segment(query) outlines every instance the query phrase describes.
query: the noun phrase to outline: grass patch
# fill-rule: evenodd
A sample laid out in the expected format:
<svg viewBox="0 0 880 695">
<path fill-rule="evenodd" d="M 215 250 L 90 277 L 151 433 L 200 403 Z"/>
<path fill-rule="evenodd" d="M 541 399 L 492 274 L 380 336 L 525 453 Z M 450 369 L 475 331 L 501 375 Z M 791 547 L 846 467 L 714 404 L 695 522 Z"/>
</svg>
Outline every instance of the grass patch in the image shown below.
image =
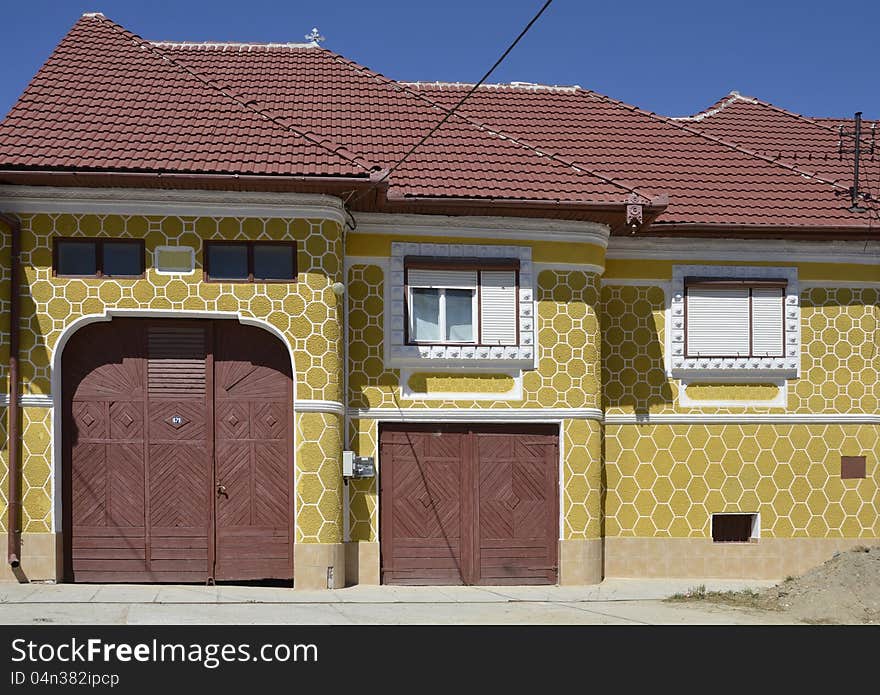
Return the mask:
<svg viewBox="0 0 880 695">
<path fill-rule="evenodd" d="M 765 609 L 769 607 L 762 601 L 760 592 L 752 589 L 745 589 L 737 591 L 707 591 L 705 585 L 699 585 L 690 589 L 684 593 L 676 593 L 665 601 L 670 602 L 699 602 L 729 605 L 741 607 L 758 608 Z"/>
</svg>

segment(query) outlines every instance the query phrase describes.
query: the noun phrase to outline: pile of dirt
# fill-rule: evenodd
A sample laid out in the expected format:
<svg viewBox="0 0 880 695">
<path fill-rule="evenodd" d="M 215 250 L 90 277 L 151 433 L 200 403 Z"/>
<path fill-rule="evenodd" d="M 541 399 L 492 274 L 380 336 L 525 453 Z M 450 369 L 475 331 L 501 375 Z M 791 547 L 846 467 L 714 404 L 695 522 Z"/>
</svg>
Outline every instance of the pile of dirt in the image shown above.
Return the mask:
<svg viewBox="0 0 880 695">
<path fill-rule="evenodd" d="M 859 546 L 849 551 L 839 553 L 823 564 L 796 578 L 790 578 L 780 584 L 757 593 L 757 606 L 784 611 L 793 617 L 807 622 L 822 623 L 880 623 L 880 546 L 870 547 Z"/>
<path fill-rule="evenodd" d="M 880 546 L 872 547 L 859 546 L 849 551 L 837 553 L 830 560 L 798 577 L 790 577 L 780 584 L 761 591 L 748 590 L 735 592 L 707 592 L 704 587 L 699 587 L 685 594 L 673 596 L 672 601 L 705 601 L 745 608 L 780 611 L 795 620 L 810 623 L 857 624 L 880 624 Z"/>
</svg>

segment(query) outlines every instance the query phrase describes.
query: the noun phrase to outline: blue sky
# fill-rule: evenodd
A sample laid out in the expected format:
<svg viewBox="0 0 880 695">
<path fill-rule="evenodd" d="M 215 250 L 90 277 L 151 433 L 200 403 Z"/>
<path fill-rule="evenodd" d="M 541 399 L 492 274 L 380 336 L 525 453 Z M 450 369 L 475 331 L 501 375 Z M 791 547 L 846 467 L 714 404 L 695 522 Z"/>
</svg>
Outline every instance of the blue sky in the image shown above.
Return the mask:
<svg viewBox="0 0 880 695">
<path fill-rule="evenodd" d="M 555 84 L 577 84 L 659 113 L 683 116 L 700 110 L 734 89 L 807 115 L 848 116 L 861 109 L 867 118 L 880 118 L 880 90 L 878 82 L 880 15 L 861 2 L 854 13 L 849 4 L 812 0 L 730 0 L 726 2 L 659 0 L 557 0 L 489 81 L 519 80 Z M 541 5 L 541 0 L 445 0 L 431 3 L 414 0 L 310 0 L 26 0 L 4 8 L 5 31 L 0 39 L 0 114 L 5 114 L 63 35 L 83 12 L 99 11 L 147 39 L 298 42 L 315 25 L 326 38 L 325 46 L 392 78 L 473 82 L 480 78 Z"/>
</svg>

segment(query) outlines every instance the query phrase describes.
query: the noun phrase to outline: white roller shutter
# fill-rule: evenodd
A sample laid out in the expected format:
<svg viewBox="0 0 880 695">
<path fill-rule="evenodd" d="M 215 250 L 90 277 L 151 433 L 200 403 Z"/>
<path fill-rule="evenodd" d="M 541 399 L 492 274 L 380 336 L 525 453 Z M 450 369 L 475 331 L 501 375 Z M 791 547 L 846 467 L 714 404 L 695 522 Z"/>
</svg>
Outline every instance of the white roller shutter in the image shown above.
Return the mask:
<svg viewBox="0 0 880 695">
<path fill-rule="evenodd" d="M 412 287 L 441 288 L 456 288 L 475 289 L 477 285 L 477 271 L 459 270 L 408 269 L 407 274 L 407 284 Z"/>
<path fill-rule="evenodd" d="M 687 289 L 687 355 L 692 357 L 703 356 L 749 356 L 750 334 L 749 288 L 717 288 L 693 286 Z"/>
<path fill-rule="evenodd" d="M 504 271 L 481 271 L 480 300 L 481 342 L 486 345 L 516 345 L 518 303 L 515 271 Z"/>
<path fill-rule="evenodd" d="M 752 291 L 752 310 L 753 354 L 757 356 L 783 356 L 783 290 L 779 288 L 767 288 L 755 287 Z"/>
</svg>

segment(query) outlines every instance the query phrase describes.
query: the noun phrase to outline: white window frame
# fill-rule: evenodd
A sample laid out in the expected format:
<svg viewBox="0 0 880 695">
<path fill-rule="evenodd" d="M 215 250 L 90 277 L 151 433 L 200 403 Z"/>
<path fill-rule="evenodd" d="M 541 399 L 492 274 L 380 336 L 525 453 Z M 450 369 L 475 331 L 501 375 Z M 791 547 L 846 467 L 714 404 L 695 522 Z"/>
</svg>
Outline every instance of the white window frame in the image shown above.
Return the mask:
<svg viewBox="0 0 880 695">
<path fill-rule="evenodd" d="M 530 246 L 467 244 L 440 244 L 409 242 L 393 242 L 386 285 L 385 342 L 385 363 L 392 368 L 410 367 L 453 368 L 466 365 L 469 369 L 496 370 L 500 367 L 534 369 L 537 365 L 535 324 L 536 310 L 533 267 Z M 408 298 L 405 291 L 405 258 L 408 256 L 463 258 L 512 259 L 519 261 L 518 315 L 519 327 L 518 344 L 502 346 L 423 344 L 407 345 L 406 340 Z"/>
<path fill-rule="evenodd" d="M 478 344 L 479 318 L 477 300 L 479 293 L 477 288 L 451 287 L 431 287 L 418 284 L 414 285 L 407 285 L 407 308 L 409 320 L 408 325 L 408 345 L 465 345 L 463 344 L 474 345 Z M 412 303 L 413 289 L 436 289 L 439 293 L 439 331 L 441 339 L 434 341 L 418 341 L 413 338 L 415 317 Z M 447 325 L 446 306 L 446 290 L 462 290 L 466 289 L 472 292 L 471 302 L 472 312 L 472 331 L 473 339 L 469 341 L 454 341 L 445 339 Z M 476 280 L 479 286 L 479 273 Z"/>
<path fill-rule="evenodd" d="M 800 360 L 801 338 L 798 276 L 796 267 L 700 265 L 674 265 L 666 318 L 666 368 L 669 377 L 686 379 L 692 381 L 702 378 L 720 378 L 726 381 L 754 381 L 767 378 L 790 379 L 800 377 Z M 785 341 L 784 354 L 778 357 L 704 357 L 687 355 L 685 341 L 685 280 L 690 277 L 737 280 L 752 279 L 784 279 L 786 283 L 784 294 L 784 311 L 783 316 Z"/>
</svg>

